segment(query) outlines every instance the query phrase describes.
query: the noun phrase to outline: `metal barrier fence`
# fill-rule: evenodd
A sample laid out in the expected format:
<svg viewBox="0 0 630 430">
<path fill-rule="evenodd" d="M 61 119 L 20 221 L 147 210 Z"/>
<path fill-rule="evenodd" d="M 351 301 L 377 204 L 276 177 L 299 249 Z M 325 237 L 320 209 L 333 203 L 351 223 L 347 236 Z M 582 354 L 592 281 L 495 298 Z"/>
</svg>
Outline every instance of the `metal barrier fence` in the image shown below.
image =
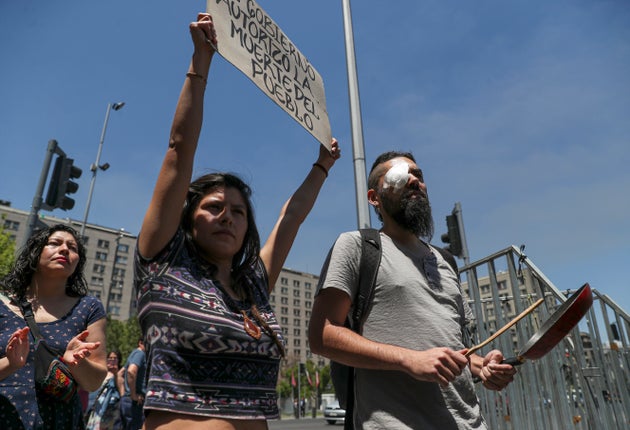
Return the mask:
<svg viewBox="0 0 630 430">
<path fill-rule="evenodd" d="M 538 360 L 526 362 L 520 365 L 514 382 L 501 392 L 490 391 L 478 384 L 477 391 L 489 428 L 501 430 L 548 429 L 602 430 L 630 429 L 630 316 L 609 298 L 593 288 L 593 305 L 577 327 L 545 356 Z M 482 356 L 491 349 L 498 348 L 507 356 L 518 352 L 549 317 L 580 285 L 572 286 L 574 290 L 559 290 L 523 253 L 522 249 L 513 246 L 461 268 L 462 284 L 467 291 L 476 322 L 471 328 L 473 344 L 478 344 L 507 323 L 540 297 L 546 297 L 543 304 L 479 352 Z"/>
</svg>

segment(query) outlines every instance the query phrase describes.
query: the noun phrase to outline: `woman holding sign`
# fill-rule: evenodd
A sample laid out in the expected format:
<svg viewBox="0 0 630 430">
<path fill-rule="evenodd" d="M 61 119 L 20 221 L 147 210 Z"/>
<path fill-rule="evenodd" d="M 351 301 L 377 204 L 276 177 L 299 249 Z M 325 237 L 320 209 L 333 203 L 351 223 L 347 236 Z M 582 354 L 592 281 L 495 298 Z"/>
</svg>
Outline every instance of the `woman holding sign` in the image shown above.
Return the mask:
<svg viewBox="0 0 630 430">
<path fill-rule="evenodd" d="M 329 170 L 340 156 L 337 142 L 333 139 L 331 152 L 321 146 L 318 157 L 301 185 L 281 209 L 279 219 L 262 248 L 254 219 L 249 187 L 237 176 L 225 173 L 206 174 L 190 183 L 195 152 L 202 125 L 204 92 L 210 65 L 217 42 L 211 15 L 199 14 L 197 21 L 190 24 L 194 52 L 178 102 L 172 126 L 168 149 L 138 239 L 135 280 L 138 296 L 139 317 L 148 353 L 148 382 L 144 405 L 146 429 L 267 429 L 266 420 L 278 418 L 276 387 L 279 364 L 284 352 L 284 343 L 278 323 L 268 299 L 301 224 L 312 208 Z"/>
</svg>

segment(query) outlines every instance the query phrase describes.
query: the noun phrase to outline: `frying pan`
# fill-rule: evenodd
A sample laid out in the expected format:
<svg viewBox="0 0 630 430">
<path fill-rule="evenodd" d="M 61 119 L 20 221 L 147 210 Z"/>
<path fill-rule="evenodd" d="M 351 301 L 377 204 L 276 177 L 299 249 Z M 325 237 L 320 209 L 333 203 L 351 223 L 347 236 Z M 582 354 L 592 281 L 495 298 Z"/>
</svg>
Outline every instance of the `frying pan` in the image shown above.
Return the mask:
<svg viewBox="0 0 630 430">
<path fill-rule="evenodd" d="M 562 304 L 528 341 L 519 352 L 516 357 L 505 359 L 503 363 L 510 364 L 514 366 L 522 364 L 527 360 L 534 360 L 540 358 L 546 354 L 562 340 L 575 326 L 591 307 L 593 299 L 590 284 L 586 283 Z"/>
<path fill-rule="evenodd" d="M 467 357 L 473 353 L 480 349 L 484 346 L 492 342 L 496 338 L 502 334 L 515 324 L 534 310 L 541 304 L 544 302 L 544 298 L 541 298 L 517 316 L 491 336 L 481 343 L 474 346 L 469 349 L 464 355 Z"/>
</svg>

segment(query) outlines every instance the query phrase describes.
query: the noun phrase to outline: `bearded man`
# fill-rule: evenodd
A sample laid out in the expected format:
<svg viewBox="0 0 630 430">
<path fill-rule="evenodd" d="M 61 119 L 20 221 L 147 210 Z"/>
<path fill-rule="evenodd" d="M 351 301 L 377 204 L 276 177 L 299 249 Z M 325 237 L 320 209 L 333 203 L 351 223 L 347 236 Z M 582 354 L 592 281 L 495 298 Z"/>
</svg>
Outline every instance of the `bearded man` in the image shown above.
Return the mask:
<svg viewBox="0 0 630 430">
<path fill-rule="evenodd" d="M 358 231 L 342 233 L 335 242 L 322 269 L 309 327 L 309 341 L 312 352 L 354 368 L 354 402 L 349 407 L 353 413 L 345 419 L 353 423 L 355 429 L 459 429 L 487 429 L 473 385 L 473 377 L 479 378 L 485 387 L 492 390 L 501 390 L 511 382 L 516 371 L 510 364 L 501 364 L 504 357 L 500 351 L 494 349 L 484 357 L 474 354 L 468 356 L 462 333 L 473 315 L 462 295 L 458 274 L 445 258 L 445 254 L 429 243 L 433 234 L 433 219 L 423 174 L 411 153 L 392 151 L 380 155 L 373 164 L 368 181 L 368 200 L 383 223 L 380 230 L 381 254 L 373 296 L 360 334 L 343 325 L 353 308 L 353 300 L 359 287 L 361 236 Z"/>
</svg>

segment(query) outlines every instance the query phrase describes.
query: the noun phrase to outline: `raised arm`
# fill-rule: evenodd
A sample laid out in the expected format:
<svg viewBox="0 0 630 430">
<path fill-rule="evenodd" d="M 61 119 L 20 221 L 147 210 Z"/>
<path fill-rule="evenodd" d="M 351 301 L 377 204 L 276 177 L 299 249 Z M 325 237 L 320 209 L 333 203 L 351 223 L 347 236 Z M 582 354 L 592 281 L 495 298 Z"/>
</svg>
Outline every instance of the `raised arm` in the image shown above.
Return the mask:
<svg viewBox="0 0 630 430">
<path fill-rule="evenodd" d="M 202 125 L 204 94 L 210 66 L 216 44 L 216 36 L 210 14 L 200 13 L 196 22 L 191 23 L 189 27 L 194 47 L 192 59 L 177 104 L 170 135 L 169 144 L 150 203 L 144 218 L 138 240 L 138 248 L 141 255 L 146 258 L 154 257 L 165 246 L 175 233 L 180 221 L 180 216 L 192 175 L 194 158 Z"/>
<path fill-rule="evenodd" d="M 331 153 L 321 144 L 317 161 L 313 165 L 303 182 L 283 206 L 278 219 L 273 229 L 261 250 L 261 258 L 266 268 L 269 278 L 269 292 L 273 289 L 278 276 L 287 257 L 300 226 L 311 210 L 330 169 L 340 156 L 340 149 L 337 141 L 333 137 Z"/>
</svg>

